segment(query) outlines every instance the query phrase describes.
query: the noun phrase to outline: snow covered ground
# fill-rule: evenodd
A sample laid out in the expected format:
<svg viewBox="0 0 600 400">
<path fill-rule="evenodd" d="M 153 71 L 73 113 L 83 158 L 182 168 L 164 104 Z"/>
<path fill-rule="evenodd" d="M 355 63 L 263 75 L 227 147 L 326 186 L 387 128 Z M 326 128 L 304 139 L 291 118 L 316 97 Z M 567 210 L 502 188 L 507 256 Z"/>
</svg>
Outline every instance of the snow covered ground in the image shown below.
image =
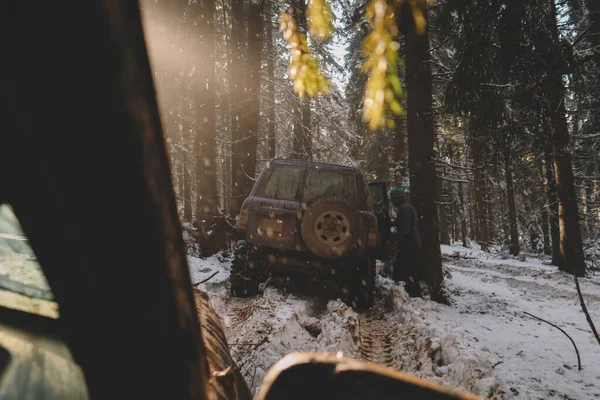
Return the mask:
<svg viewBox="0 0 600 400">
<path fill-rule="evenodd" d="M 253 391 L 257 389 L 269 368 L 284 355 L 294 351 L 326 351 L 368 360 L 494 399 L 600 399 L 600 348 L 591 333 L 579 305 L 572 279 L 541 260 L 532 258 L 514 259 L 455 246 L 443 246 L 446 285 L 452 294 L 453 305 L 447 306 L 426 300 L 409 298 L 403 288 L 382 276 L 377 277 L 378 298 L 375 309 L 368 313 L 357 313 L 338 300 L 322 300 L 268 285 L 261 296 L 248 299 L 232 298 L 228 292 L 229 259 L 220 254 L 203 260 L 193 257 L 189 259 L 193 282 L 198 282 L 217 272 L 207 283 L 200 285 L 200 289 L 208 292 L 216 309 L 222 317 L 232 353 Z M 592 317 L 600 325 L 600 278 L 593 277 L 579 280 Z M 559 330 L 525 315 L 523 310 L 560 326 L 572 336 L 580 350 L 583 370 L 578 372 L 576 355 L 570 342 Z"/>
<path fill-rule="evenodd" d="M 446 282 L 456 304 L 437 315 L 449 327 L 461 327 L 465 333 L 461 345 L 485 352 L 494 364 L 496 376 L 511 389 L 516 398 L 531 399 L 587 399 L 600 398 L 600 347 L 593 336 L 579 304 L 573 277 L 559 272 L 557 268 L 535 259 L 527 258 L 522 261 L 458 247 L 443 246 L 442 251 L 446 256 L 461 254 L 469 259 L 445 257 L 446 264 L 453 277 Z M 580 279 L 580 284 L 589 311 L 597 326 L 600 322 L 600 280 L 598 276 Z M 582 371 L 578 371 L 576 354 L 570 341 L 558 330 L 523 313 L 527 312 L 560 326 L 573 338 L 581 353 Z"/>
</svg>

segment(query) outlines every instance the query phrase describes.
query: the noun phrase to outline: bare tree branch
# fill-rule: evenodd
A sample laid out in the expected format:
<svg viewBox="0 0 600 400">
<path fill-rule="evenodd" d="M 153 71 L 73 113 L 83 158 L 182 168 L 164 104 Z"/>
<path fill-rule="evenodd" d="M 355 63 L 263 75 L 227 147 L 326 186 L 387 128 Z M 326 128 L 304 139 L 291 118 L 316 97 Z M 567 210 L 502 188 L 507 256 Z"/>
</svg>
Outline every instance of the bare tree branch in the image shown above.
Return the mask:
<svg viewBox="0 0 600 400">
<path fill-rule="evenodd" d="M 584 301 L 580 287 L 578 279 L 577 274 L 573 274 L 574 276 L 575 281 L 578 295 L 581 306 L 584 313 L 586 317 L 586 319 L 595 337 L 599 344 L 600 346 L 600 337 L 590 316 Z"/>
<path fill-rule="evenodd" d="M 563 329 L 552 323 L 548 321 L 529 313 L 524 311 L 524 314 L 528 315 L 538 320 L 546 323 L 561 331 L 565 336 L 567 336 L 573 345 L 577 356 L 578 364 L 578 369 L 580 372 L 582 368 L 581 365 L 581 361 L 579 352 L 577 347 L 574 341 Z"/>
</svg>

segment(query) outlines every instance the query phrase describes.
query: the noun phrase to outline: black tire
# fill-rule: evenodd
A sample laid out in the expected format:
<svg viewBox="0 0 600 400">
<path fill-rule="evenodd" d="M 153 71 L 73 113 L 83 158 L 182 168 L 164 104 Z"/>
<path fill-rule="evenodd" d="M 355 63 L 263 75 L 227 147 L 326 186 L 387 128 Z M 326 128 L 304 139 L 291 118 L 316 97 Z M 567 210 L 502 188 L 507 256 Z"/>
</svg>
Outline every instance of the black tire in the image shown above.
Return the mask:
<svg viewBox="0 0 600 400">
<path fill-rule="evenodd" d="M 301 224 L 300 230 L 302 238 L 307 248 L 316 256 L 328 259 L 338 259 L 344 257 L 355 248 L 360 233 L 359 218 L 358 214 L 354 208 L 344 201 L 339 199 L 326 198 L 316 202 L 308 208 L 303 217 Z M 325 216 L 325 221 L 330 221 L 331 225 L 337 227 L 336 231 L 332 232 L 326 229 L 327 224 L 322 224 L 322 220 Z M 317 234 L 320 229 L 321 235 Z"/>
<path fill-rule="evenodd" d="M 258 294 L 259 262 L 255 254 L 252 250 L 252 246 L 244 241 L 240 241 L 235 245 L 234 252 L 234 259 L 231 266 L 230 275 L 230 290 L 233 297 L 251 297 Z"/>
<path fill-rule="evenodd" d="M 375 293 L 376 262 L 374 256 L 368 255 L 351 262 L 352 264 L 347 266 L 344 271 L 342 285 L 347 294 L 344 299 L 347 305 L 358 310 L 365 310 L 370 308 L 374 305 Z"/>
</svg>

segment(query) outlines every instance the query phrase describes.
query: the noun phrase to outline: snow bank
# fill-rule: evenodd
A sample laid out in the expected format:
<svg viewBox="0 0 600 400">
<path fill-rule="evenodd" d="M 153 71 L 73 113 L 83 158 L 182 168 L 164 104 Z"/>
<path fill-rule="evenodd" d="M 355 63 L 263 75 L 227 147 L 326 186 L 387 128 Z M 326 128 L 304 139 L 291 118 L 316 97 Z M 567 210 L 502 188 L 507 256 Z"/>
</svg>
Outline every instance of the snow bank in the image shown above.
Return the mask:
<svg viewBox="0 0 600 400">
<path fill-rule="evenodd" d="M 491 361 L 481 352 L 468 347 L 462 347 L 458 345 L 464 338 L 464 331 L 460 328 L 450 328 L 444 324 L 439 322 L 439 313 L 448 307 L 418 298 L 410 298 L 401 286 L 393 286 L 388 296 L 391 297 L 385 302 L 392 310 L 388 308 L 386 317 L 396 324 L 399 339 L 396 343 L 395 352 L 398 358 L 397 368 L 416 375 L 442 384 L 461 389 L 489 398 L 497 399 L 512 397 L 506 391 L 495 376 Z"/>
</svg>

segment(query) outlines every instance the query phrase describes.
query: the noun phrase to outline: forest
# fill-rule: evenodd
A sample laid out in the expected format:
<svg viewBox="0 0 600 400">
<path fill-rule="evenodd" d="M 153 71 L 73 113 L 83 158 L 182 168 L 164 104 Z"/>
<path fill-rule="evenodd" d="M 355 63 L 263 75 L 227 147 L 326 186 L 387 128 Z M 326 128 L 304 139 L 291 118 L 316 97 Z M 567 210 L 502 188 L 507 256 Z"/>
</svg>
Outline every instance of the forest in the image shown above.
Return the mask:
<svg viewBox="0 0 600 400">
<path fill-rule="evenodd" d="M 441 0 L 437 1 L 403 0 L 313 0 L 271 1 L 249 0 L 145 0 L 141 2 L 149 51 L 181 216 L 191 250 L 208 257 L 225 246 L 224 235 L 261 170 L 271 158 L 295 158 L 357 166 L 371 179 L 407 188 L 419 215 L 424 249 L 422 262 L 429 286 L 438 287 L 442 282 L 440 244 L 499 246 L 515 257 L 523 253 L 546 254 L 560 270 L 584 276 L 587 270 L 596 268 L 600 227 L 600 3 L 593 0 Z"/>
</svg>

